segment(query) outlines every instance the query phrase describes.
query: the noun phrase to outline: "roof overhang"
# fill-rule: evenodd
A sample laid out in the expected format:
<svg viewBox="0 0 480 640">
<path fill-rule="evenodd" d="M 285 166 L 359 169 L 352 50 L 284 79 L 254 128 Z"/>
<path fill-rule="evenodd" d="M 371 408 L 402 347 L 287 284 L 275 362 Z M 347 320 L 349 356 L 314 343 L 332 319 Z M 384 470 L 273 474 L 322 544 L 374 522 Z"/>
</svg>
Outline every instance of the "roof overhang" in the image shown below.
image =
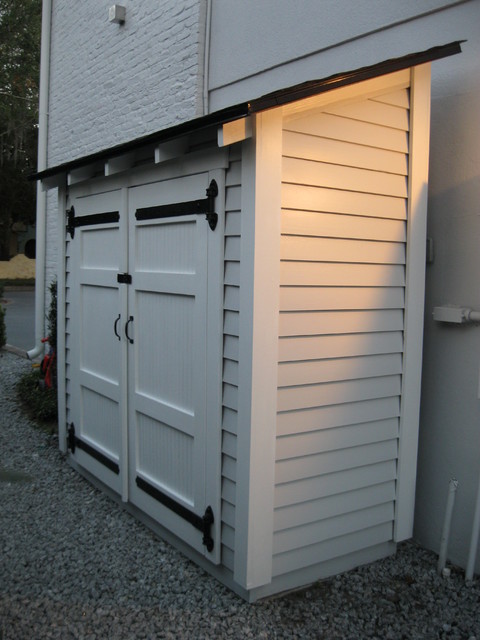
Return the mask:
<svg viewBox="0 0 480 640">
<path fill-rule="evenodd" d="M 384 75 L 460 53 L 462 40 L 446 44 L 397 58 L 389 59 L 373 65 L 333 75 L 323 79 L 310 81 L 270 93 L 250 101 L 238 104 L 201 117 L 190 120 L 135 139 L 46 169 L 31 175 L 29 179 L 50 182 L 52 187 L 55 182 L 55 177 L 77 172 L 88 166 L 96 166 L 103 162 L 109 162 L 121 157 L 126 157 L 145 147 L 167 143 L 196 132 L 225 124 L 265 110 L 281 106 L 345 86 Z"/>
</svg>

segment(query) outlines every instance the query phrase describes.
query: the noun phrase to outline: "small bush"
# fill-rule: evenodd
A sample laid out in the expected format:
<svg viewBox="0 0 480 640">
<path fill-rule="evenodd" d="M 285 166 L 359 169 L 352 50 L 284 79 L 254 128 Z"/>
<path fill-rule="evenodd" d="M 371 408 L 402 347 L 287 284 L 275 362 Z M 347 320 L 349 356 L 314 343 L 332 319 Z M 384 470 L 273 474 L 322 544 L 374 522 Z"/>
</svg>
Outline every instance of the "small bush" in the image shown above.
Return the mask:
<svg viewBox="0 0 480 640">
<path fill-rule="evenodd" d="M 18 396 L 28 416 L 33 420 L 43 424 L 49 423 L 51 432 L 55 432 L 55 426 L 57 419 L 57 391 L 53 388 L 49 389 L 44 387 L 40 369 L 37 368 L 22 376 L 17 384 L 17 390 Z"/>
<path fill-rule="evenodd" d="M 6 313 L 5 309 L 0 305 L 0 348 L 1 348 L 5 345 L 7 340 L 6 335 L 5 313 Z M 0 293 L 0 299 L 1 297 L 1 291 Z"/>
</svg>

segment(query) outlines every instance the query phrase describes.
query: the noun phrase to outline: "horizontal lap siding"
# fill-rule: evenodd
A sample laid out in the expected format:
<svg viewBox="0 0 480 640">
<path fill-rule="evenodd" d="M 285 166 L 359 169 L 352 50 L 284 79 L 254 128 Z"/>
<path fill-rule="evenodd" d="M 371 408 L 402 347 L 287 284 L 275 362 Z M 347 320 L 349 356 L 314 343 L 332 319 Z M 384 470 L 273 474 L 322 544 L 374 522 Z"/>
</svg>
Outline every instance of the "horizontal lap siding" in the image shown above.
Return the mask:
<svg viewBox="0 0 480 640">
<path fill-rule="evenodd" d="M 275 576 L 392 540 L 396 482 L 396 465 L 401 392 L 405 289 L 408 158 L 409 93 L 406 89 L 358 103 L 325 107 L 323 112 L 311 114 L 285 124 L 283 135 L 280 319 L 278 383 L 274 555 Z"/>
<path fill-rule="evenodd" d="M 231 151 L 231 160 L 226 176 L 225 239 L 224 278 L 224 318 L 223 387 L 222 454 L 222 509 L 221 514 L 222 564 L 232 572 L 234 567 L 236 480 L 236 456 L 238 412 L 238 375 L 239 307 L 240 261 L 241 162 L 239 151 L 234 146 Z"/>
</svg>

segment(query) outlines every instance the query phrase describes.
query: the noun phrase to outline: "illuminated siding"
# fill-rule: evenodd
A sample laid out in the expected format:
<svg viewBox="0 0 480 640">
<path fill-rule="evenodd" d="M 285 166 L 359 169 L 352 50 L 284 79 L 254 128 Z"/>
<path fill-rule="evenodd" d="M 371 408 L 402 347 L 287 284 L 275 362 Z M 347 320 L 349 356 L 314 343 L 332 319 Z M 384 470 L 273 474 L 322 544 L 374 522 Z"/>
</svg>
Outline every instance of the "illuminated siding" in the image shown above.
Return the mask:
<svg viewBox="0 0 480 640">
<path fill-rule="evenodd" d="M 405 287 L 409 101 L 408 88 L 359 102 L 333 105 L 284 123 L 283 139 L 280 322 L 273 576 L 275 576 L 391 542 L 394 516 L 399 423 L 402 380 L 403 330 Z"/>
</svg>

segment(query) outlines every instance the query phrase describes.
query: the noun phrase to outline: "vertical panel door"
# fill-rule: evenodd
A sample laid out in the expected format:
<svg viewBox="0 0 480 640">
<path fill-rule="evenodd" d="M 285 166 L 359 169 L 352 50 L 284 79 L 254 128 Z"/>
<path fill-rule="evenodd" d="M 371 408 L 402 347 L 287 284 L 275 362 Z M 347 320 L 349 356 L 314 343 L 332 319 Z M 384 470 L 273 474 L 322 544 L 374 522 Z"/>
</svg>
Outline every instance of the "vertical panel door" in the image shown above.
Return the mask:
<svg viewBox="0 0 480 640">
<path fill-rule="evenodd" d="M 125 246 L 126 238 L 121 217 L 122 190 L 117 190 L 72 198 L 75 223 L 72 227 L 71 254 L 71 306 L 68 343 L 71 349 L 70 394 L 71 415 L 69 442 L 76 461 L 118 493 L 122 495 L 122 476 L 125 470 L 124 458 L 125 448 L 122 444 L 122 431 L 124 423 L 122 404 L 125 385 L 124 355 L 126 347 L 122 334 L 126 313 L 126 292 L 117 281 L 118 273 L 124 271 L 126 256 Z"/>
<path fill-rule="evenodd" d="M 208 337 L 207 308 L 207 279 L 209 243 L 219 242 L 219 234 L 211 231 L 204 215 L 179 211 L 165 206 L 203 198 L 209 183 L 208 172 L 131 188 L 129 192 L 129 269 L 133 283 L 128 287 L 129 413 L 130 498 L 132 502 L 184 541 L 213 560 L 218 556 L 218 545 L 213 544 L 219 517 L 212 524 L 210 510 L 219 498 L 207 490 L 208 473 L 215 473 L 216 464 L 209 464 L 209 456 L 218 456 L 218 446 L 209 447 L 207 435 L 207 343 Z M 201 530 L 206 518 L 206 529 Z"/>
</svg>

